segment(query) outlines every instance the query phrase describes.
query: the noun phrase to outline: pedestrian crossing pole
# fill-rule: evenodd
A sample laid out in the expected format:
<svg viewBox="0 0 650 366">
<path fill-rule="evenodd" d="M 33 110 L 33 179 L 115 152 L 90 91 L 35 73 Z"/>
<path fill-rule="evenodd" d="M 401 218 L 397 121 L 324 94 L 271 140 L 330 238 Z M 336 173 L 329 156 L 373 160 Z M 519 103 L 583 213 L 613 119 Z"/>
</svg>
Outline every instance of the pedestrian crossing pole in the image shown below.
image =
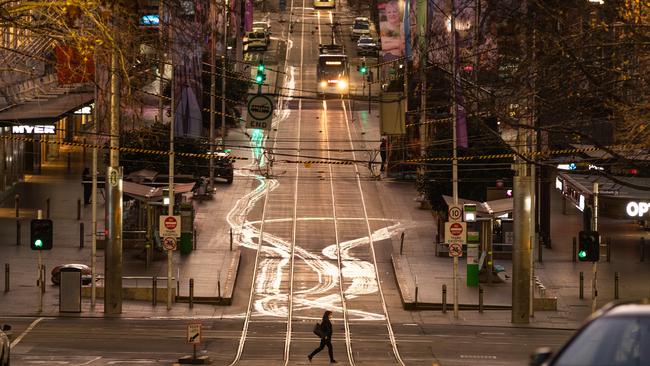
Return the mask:
<svg viewBox="0 0 650 366">
<path fill-rule="evenodd" d="M 597 287 L 597 273 L 598 261 L 594 261 L 592 264 L 592 305 L 591 309 L 592 313 L 596 311 L 597 307 L 597 298 L 598 294 Z M 598 231 L 598 205 L 599 185 L 596 181 L 593 184 L 593 231 Z M 597 245 L 600 247 L 600 241 L 601 236 L 597 235 L 598 241 Z"/>
</svg>

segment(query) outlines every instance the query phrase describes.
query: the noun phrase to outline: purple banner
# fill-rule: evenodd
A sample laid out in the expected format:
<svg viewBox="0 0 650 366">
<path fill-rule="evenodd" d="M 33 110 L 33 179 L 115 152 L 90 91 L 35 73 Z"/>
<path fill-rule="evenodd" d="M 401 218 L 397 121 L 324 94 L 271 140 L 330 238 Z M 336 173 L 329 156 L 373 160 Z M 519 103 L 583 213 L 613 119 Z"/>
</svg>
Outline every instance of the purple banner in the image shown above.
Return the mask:
<svg viewBox="0 0 650 366">
<path fill-rule="evenodd" d="M 245 9 L 244 28 L 244 32 L 248 32 L 252 31 L 253 17 L 253 0 L 246 0 L 245 3 Z"/>
</svg>

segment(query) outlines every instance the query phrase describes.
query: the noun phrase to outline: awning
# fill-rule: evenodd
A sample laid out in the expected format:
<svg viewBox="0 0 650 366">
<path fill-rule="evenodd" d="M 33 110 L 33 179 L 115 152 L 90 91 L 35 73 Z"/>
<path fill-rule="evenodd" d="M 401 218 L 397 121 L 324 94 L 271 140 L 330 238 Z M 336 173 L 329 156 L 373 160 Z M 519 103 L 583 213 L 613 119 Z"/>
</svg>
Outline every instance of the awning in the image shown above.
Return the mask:
<svg viewBox="0 0 650 366">
<path fill-rule="evenodd" d="M 458 198 L 458 205 L 471 204 L 476 205 L 477 209 L 477 215 L 484 216 L 484 217 L 493 215 L 498 216 L 509 213 L 513 212 L 513 198 L 507 198 L 495 200 L 484 202 L 475 201 L 466 199 Z M 446 204 L 449 206 L 453 204 L 453 197 L 452 197 L 443 194 L 443 198 Z"/>
<path fill-rule="evenodd" d="M 94 92 L 80 92 L 76 93 L 70 93 L 55 97 L 51 99 L 34 101 L 24 103 L 0 112 L 0 124 L 7 126 L 19 123 L 48 123 L 55 122 L 64 116 L 93 101 L 94 97 Z"/>
<path fill-rule="evenodd" d="M 154 187 L 126 181 L 123 181 L 123 193 L 144 202 L 155 202 L 163 200 L 163 189 L 167 188 L 166 186 Z M 182 194 L 190 192 L 194 187 L 195 183 L 174 183 L 174 190 L 175 194 Z"/>
</svg>

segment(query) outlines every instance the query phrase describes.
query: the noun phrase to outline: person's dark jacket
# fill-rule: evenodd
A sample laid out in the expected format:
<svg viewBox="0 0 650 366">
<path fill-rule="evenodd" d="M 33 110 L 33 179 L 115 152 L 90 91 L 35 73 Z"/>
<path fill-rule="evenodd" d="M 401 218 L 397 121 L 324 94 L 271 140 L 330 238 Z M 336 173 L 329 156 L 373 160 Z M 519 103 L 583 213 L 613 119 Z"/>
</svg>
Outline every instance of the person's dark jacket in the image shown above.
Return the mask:
<svg viewBox="0 0 650 366">
<path fill-rule="evenodd" d="M 332 325 L 328 317 L 329 316 L 324 316 L 321 323 L 321 328 L 325 339 L 331 339 L 332 335 Z"/>
</svg>

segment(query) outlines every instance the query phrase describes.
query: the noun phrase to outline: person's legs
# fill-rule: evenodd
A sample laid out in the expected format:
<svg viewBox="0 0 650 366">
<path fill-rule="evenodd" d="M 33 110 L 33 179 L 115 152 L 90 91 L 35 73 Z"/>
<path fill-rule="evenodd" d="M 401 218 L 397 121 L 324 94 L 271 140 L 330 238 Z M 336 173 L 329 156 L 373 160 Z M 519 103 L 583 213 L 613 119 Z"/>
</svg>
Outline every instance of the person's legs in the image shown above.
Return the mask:
<svg viewBox="0 0 650 366">
<path fill-rule="evenodd" d="M 331 363 L 335 361 L 333 355 L 333 347 L 331 341 L 332 340 L 328 340 L 326 344 L 328 348 L 328 352 Z"/>
<path fill-rule="evenodd" d="M 309 353 L 308 357 L 311 361 L 312 357 L 321 351 L 325 346 L 327 342 L 325 339 L 321 339 L 320 345 L 310 354 Z"/>
</svg>

